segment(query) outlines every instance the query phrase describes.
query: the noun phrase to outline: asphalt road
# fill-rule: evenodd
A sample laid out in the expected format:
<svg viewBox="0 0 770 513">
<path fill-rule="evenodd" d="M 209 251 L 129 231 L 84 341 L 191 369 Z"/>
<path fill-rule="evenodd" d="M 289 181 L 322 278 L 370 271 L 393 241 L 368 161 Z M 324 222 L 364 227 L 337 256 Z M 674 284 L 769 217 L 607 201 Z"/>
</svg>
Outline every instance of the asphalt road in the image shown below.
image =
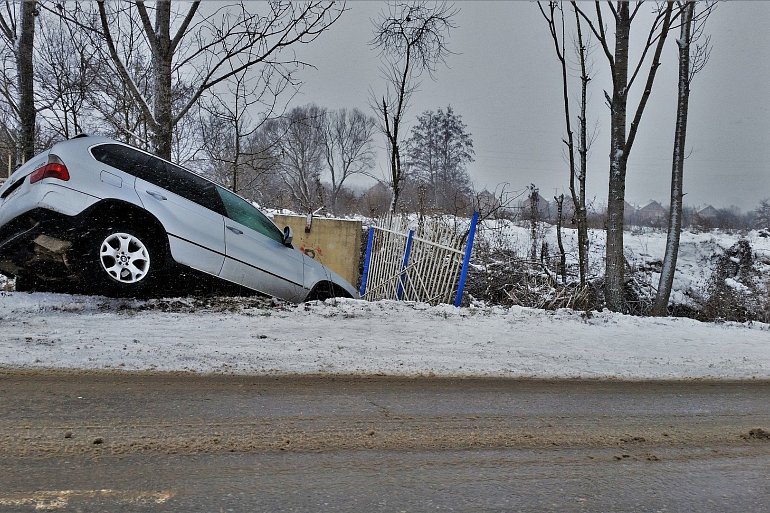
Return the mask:
<svg viewBox="0 0 770 513">
<path fill-rule="evenodd" d="M 770 383 L 641 383 L 569 381 L 557 382 L 497 380 L 201 377 L 174 375 L 0 373 L 0 511 L 106 511 L 235 512 L 330 511 L 360 512 L 443 511 L 606 511 L 611 512 L 675 511 L 770 512 Z"/>
</svg>

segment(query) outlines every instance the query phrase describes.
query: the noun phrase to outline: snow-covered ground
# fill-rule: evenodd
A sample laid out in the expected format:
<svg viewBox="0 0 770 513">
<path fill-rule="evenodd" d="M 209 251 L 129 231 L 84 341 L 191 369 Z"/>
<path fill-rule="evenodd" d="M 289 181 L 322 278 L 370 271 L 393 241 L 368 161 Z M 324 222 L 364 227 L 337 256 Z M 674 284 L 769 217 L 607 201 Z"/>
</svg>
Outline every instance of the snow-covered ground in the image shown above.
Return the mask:
<svg viewBox="0 0 770 513">
<path fill-rule="evenodd" d="M 666 379 L 770 379 L 770 324 L 706 324 L 687 319 L 631 317 L 607 312 L 588 314 L 571 311 L 548 312 L 516 307 L 461 308 L 408 303 L 347 301 L 288 305 L 253 299 L 180 299 L 139 301 L 53 294 L 0 292 L 0 368 L 148 370 L 271 375 L 301 373 L 412 376 L 485 376 L 551 378 Z"/>
<path fill-rule="evenodd" d="M 693 299 L 705 294 L 719 257 L 741 239 L 747 240 L 751 246 L 754 257 L 754 267 L 760 275 L 770 276 L 770 239 L 767 232 L 755 230 L 743 232 L 716 230 L 697 232 L 686 230 L 682 232 L 671 298 L 672 303 L 694 306 Z M 640 227 L 624 232 L 624 251 L 627 262 L 637 272 L 636 276 L 656 289 L 659 281 L 660 269 L 665 253 L 667 234 L 665 230 Z M 515 223 L 505 220 L 488 220 L 483 223 L 480 233 L 481 241 L 490 248 L 510 250 L 526 259 L 531 243 L 530 228 L 521 223 Z M 604 276 L 605 231 L 593 229 L 589 231 L 589 276 L 598 277 Z M 577 267 L 577 232 L 573 229 L 564 229 L 562 234 L 568 266 Z M 547 243 L 550 255 L 556 255 L 558 251 L 556 227 L 548 224 L 542 224 L 537 236 Z"/>
</svg>

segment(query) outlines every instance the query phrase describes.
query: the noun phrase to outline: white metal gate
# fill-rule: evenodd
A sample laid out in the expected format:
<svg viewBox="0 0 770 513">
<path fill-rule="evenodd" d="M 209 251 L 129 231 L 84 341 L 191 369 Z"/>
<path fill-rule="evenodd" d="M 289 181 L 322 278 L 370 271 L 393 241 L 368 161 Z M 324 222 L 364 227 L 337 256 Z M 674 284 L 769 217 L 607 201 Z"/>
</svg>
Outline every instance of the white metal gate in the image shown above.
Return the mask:
<svg viewBox="0 0 770 513">
<path fill-rule="evenodd" d="M 460 305 L 478 214 L 474 214 L 469 231 L 458 234 L 454 228 L 438 218 L 428 219 L 416 229 L 409 229 L 407 221 L 399 217 L 387 217 L 370 228 L 360 294 L 366 300 L 391 299 L 426 302 L 431 304 L 455 302 L 456 307 Z M 467 244 L 463 248 L 467 232 Z"/>
</svg>

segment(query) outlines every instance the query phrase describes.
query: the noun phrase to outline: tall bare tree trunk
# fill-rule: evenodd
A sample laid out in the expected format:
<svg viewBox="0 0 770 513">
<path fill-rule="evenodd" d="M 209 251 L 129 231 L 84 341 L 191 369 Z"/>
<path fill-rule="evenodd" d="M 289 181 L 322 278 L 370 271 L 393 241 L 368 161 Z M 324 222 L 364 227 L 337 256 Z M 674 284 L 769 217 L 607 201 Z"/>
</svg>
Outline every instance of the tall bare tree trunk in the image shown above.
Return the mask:
<svg viewBox="0 0 770 513">
<path fill-rule="evenodd" d="M 530 184 L 530 194 L 529 198 L 530 206 L 530 231 L 531 241 L 530 258 L 534 263 L 537 259 L 537 253 L 538 231 L 537 232 L 539 217 L 539 189 L 534 184 Z"/>
<path fill-rule="evenodd" d="M 557 243 L 558 245 L 560 258 L 558 267 L 557 274 L 561 276 L 563 284 L 566 284 L 567 279 L 566 272 L 566 254 L 562 237 L 562 227 L 563 207 L 564 195 L 562 194 L 558 196 L 554 196 L 554 199 L 557 205 Z"/>
<path fill-rule="evenodd" d="M 627 96 L 630 85 L 628 76 L 629 66 L 629 41 L 630 27 L 634 17 L 630 15 L 628 2 L 618 1 L 615 6 L 616 13 L 615 55 L 611 63 L 613 82 L 613 96 L 609 100 L 611 113 L 610 175 L 609 177 L 606 238 L 605 298 L 608 309 L 621 312 L 624 308 L 625 261 L 623 239 L 626 170 L 628 160 L 660 63 L 660 58 L 670 27 L 673 3 L 668 1 L 660 12 L 650 31 L 646 49 L 650 48 L 655 41 L 655 50 L 644 87 L 632 121 L 627 133 L 626 129 L 627 115 Z M 603 29 L 599 36 L 604 38 L 602 42 L 606 53 L 608 51 Z M 644 59 L 644 53 L 631 80 L 632 83 Z M 662 22 L 657 38 L 655 35 L 658 22 Z M 639 4 L 634 9 L 634 15 L 638 12 Z"/>
<path fill-rule="evenodd" d="M 171 4 L 170 0 L 156 2 L 156 18 L 154 34 L 153 55 L 154 77 L 154 116 L 157 123 L 157 128 L 153 134 L 153 140 L 156 153 L 167 160 L 171 159 L 174 123 L 172 116 L 172 60 L 173 54 L 171 46 L 170 28 L 171 20 Z M 148 33 L 148 37 L 153 37 Z"/>
<path fill-rule="evenodd" d="M 684 161 L 691 73 L 690 62 L 690 45 L 692 37 L 692 24 L 695 2 L 691 0 L 686 3 L 682 11 L 683 18 L 681 24 L 680 37 L 677 42 L 679 46 L 679 69 L 677 115 L 674 139 L 670 208 L 666 250 L 657 293 L 652 313 L 657 316 L 666 316 L 677 261 L 682 222 L 683 181 Z"/>
<path fill-rule="evenodd" d="M 36 1 L 22 1 L 20 7 L 20 19 L 21 23 L 17 49 L 17 64 L 19 95 L 20 145 L 20 158 L 25 162 L 34 157 L 35 151 L 35 131 L 36 113 L 34 101 L 33 60 Z"/>
<path fill-rule="evenodd" d="M 580 166 L 578 172 L 578 198 L 572 191 L 574 211 L 577 226 L 580 282 L 581 287 L 586 286 L 586 278 L 588 271 L 588 254 L 589 244 L 587 226 L 586 190 L 588 144 L 587 137 L 587 122 L 586 113 L 588 84 L 590 80 L 586 66 L 586 47 L 583 39 L 580 18 L 573 1 L 573 7 L 576 17 L 577 39 L 581 72 L 581 97 L 579 121 L 579 145 L 578 149 L 580 161 Z"/>
<path fill-rule="evenodd" d="M 623 307 L 624 273 L 623 232 L 626 167 L 627 163 L 626 146 L 627 97 L 629 37 L 631 20 L 629 14 L 629 4 L 625 2 L 617 2 L 616 38 L 612 78 L 613 82 L 613 94 L 610 105 L 611 111 L 610 169 L 609 176 L 607 214 L 606 239 L 605 298 L 609 310 L 621 311 Z"/>
</svg>

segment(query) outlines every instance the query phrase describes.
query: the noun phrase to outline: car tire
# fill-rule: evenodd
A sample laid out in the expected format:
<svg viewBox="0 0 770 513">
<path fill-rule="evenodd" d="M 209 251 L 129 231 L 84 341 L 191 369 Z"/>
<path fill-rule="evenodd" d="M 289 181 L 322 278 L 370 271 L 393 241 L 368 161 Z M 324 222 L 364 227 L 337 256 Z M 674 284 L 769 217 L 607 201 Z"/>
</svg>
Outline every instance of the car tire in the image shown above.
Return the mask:
<svg viewBox="0 0 770 513">
<path fill-rule="evenodd" d="M 305 301 L 317 300 L 322 301 L 333 298 L 350 298 L 351 296 L 345 290 L 333 283 L 326 281 L 316 284 L 306 298 Z"/>
<path fill-rule="evenodd" d="M 80 278 L 89 293 L 117 297 L 131 297 L 148 296 L 158 288 L 159 278 L 164 267 L 165 255 L 158 237 L 134 225 L 129 221 L 109 222 L 90 231 L 82 241 L 79 258 Z"/>
</svg>

